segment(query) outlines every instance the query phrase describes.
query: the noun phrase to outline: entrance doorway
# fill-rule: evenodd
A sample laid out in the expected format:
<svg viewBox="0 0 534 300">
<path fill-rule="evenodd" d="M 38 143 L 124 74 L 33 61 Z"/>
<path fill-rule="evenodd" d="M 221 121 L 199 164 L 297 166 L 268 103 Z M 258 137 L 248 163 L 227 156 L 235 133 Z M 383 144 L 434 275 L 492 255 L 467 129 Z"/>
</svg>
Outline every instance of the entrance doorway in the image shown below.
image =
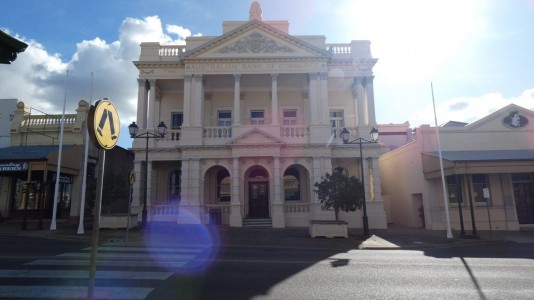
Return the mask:
<svg viewBox="0 0 534 300">
<path fill-rule="evenodd" d="M 249 182 L 249 202 L 248 200 L 249 206 L 249 218 L 269 218 L 268 191 L 268 182 Z"/>
<path fill-rule="evenodd" d="M 518 220 L 519 224 L 534 224 L 534 174 L 530 173 L 522 173 L 518 174 L 512 174 L 514 196 Z"/>
</svg>

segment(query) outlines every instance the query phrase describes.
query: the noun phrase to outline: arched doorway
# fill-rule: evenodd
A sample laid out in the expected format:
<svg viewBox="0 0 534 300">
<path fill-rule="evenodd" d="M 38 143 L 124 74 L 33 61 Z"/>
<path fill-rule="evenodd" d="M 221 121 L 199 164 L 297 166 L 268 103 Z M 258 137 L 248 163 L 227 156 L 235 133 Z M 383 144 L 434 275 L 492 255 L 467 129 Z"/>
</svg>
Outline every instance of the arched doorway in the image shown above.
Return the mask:
<svg viewBox="0 0 534 300">
<path fill-rule="evenodd" d="M 269 218 L 269 195 L 268 174 L 265 169 L 261 168 L 255 168 L 249 173 L 248 178 L 248 218 Z"/>
</svg>

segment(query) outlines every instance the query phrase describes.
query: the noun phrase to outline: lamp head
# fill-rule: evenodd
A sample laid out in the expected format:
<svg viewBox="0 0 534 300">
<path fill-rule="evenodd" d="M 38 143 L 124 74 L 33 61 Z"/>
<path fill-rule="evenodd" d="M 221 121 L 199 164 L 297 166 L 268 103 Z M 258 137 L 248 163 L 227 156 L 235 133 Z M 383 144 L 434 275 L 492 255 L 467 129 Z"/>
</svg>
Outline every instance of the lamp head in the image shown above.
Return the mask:
<svg viewBox="0 0 534 300">
<path fill-rule="evenodd" d="M 373 141 L 377 141 L 379 137 L 379 132 L 374 126 L 370 132 L 372 142 Z"/>
<path fill-rule="evenodd" d="M 343 128 L 342 132 L 341 130 L 340 136 L 344 144 L 345 144 L 349 141 L 350 133 L 346 128 Z"/>
<path fill-rule="evenodd" d="M 165 137 L 166 132 L 167 128 L 167 126 L 165 125 L 163 121 L 157 126 L 158 135 L 159 134 L 162 138 Z"/>
<path fill-rule="evenodd" d="M 134 122 L 132 122 L 128 127 L 129 133 L 131 138 L 134 138 L 136 136 L 139 129 L 136 123 Z"/>
</svg>

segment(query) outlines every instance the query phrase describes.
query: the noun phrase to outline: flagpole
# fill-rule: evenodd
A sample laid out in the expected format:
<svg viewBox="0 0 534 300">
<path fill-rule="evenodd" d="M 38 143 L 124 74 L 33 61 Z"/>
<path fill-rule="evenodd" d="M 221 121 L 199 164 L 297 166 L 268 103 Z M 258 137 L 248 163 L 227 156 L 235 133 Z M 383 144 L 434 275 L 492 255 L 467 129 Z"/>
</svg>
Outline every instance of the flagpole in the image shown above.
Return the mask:
<svg viewBox="0 0 534 300">
<path fill-rule="evenodd" d="M 85 206 L 86 190 L 87 172 L 88 156 L 89 136 L 88 121 L 86 118 L 85 122 L 84 141 L 84 157 L 83 168 L 82 187 L 80 203 L 80 207 L 79 224 L 77 234 L 84 234 L 84 216 Z M 90 92 L 89 105 L 93 104 L 92 103 L 93 83 L 93 72 L 91 72 L 91 88 Z"/>
<path fill-rule="evenodd" d="M 439 127 L 438 127 L 436 111 L 435 104 L 433 88 L 432 81 L 431 84 L 431 89 L 433 105 L 436 131 L 438 147 L 439 158 L 441 175 L 442 183 L 443 197 L 446 217 L 447 229 L 447 238 L 453 238 L 451 228 L 450 222 L 449 207 L 446 187 L 445 180 L 443 164 L 441 148 L 439 132 Z"/>
<path fill-rule="evenodd" d="M 68 78 L 68 74 L 69 72 L 67 68 L 66 77 L 64 97 L 63 113 L 62 114 L 60 130 L 59 146 L 59 150 L 58 154 L 57 163 L 56 179 L 54 196 L 53 209 L 52 222 L 51 220 L 50 230 L 56 230 L 56 224 L 57 208 L 59 193 L 60 174 L 61 168 L 62 151 L 63 141 L 64 128 L 65 118 L 65 111 L 67 98 Z"/>
</svg>

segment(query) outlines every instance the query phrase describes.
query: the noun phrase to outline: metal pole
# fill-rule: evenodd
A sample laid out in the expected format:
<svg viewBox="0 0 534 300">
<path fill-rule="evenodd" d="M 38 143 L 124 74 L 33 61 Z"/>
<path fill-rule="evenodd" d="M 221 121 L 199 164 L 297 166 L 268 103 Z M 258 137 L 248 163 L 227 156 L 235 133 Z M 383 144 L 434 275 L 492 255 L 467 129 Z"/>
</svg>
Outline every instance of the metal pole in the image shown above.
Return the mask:
<svg viewBox="0 0 534 300">
<path fill-rule="evenodd" d="M 58 153 L 57 162 L 56 179 L 54 196 L 53 207 L 53 213 L 50 228 L 50 230 L 56 230 L 57 207 L 58 203 L 59 191 L 60 178 L 61 166 L 62 155 L 63 141 L 64 130 L 65 118 L 65 113 L 67 97 L 68 77 L 68 69 L 66 73 L 65 94 L 64 98 L 63 111 L 61 121 L 60 132 L 59 149 Z"/>
<path fill-rule="evenodd" d="M 144 197 L 143 201 L 142 218 L 142 229 L 146 228 L 147 218 L 147 202 L 148 182 L 148 143 L 149 139 L 148 132 L 146 134 L 146 139 L 145 160 L 144 181 Z"/>
<path fill-rule="evenodd" d="M 87 299 L 94 299 L 94 292 L 96 277 L 96 263 L 98 246 L 99 238 L 99 226 L 101 211 L 101 206 L 103 186 L 104 173 L 105 161 L 105 150 L 100 150 L 99 160 L 98 171 L 100 175 L 97 182 L 97 196 L 96 194 L 93 222 L 92 243 L 90 257 L 89 279 L 88 286 L 88 290 Z"/>
<path fill-rule="evenodd" d="M 363 231 L 365 236 L 369 236 L 368 217 L 367 215 L 366 202 L 365 182 L 364 177 L 363 157 L 362 148 L 362 139 L 360 138 L 357 140 L 359 141 L 360 155 L 360 160 L 361 176 L 361 180 L 363 191 Z"/>
</svg>

